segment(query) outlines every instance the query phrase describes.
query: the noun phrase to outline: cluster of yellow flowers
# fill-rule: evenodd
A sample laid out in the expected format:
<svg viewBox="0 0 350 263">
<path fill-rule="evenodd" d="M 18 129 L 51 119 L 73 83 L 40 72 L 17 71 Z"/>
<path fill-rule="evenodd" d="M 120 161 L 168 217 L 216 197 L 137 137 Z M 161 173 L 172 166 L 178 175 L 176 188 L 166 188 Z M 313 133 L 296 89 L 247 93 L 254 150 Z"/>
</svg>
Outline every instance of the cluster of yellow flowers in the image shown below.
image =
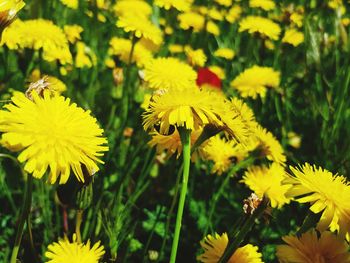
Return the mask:
<svg viewBox="0 0 350 263">
<path fill-rule="evenodd" d="M 310 211 L 321 216 L 315 228 L 297 237 L 289 235 L 283 238 L 286 244 L 277 247 L 277 256 L 281 262 L 350 262 L 350 256 L 345 240 L 350 234 L 350 184 L 344 176 L 334 174 L 320 167 L 308 164 L 287 167 L 287 157 L 281 144 L 275 135 L 260 124 L 251 105 L 258 100 L 264 102 L 271 92 L 280 92 L 283 83 L 282 72 L 268 62 L 242 63 L 238 70 L 223 66 L 240 58 L 240 50 L 230 43 L 217 41 L 215 48 L 209 52 L 205 45 L 189 44 L 172 37 L 168 44 L 169 37 L 179 32 L 197 37 L 217 37 L 222 35 L 222 25 L 234 24 L 243 41 L 257 40 L 263 51 L 284 45 L 297 49 L 304 41 L 304 9 L 293 5 L 280 16 L 272 12 L 279 3 L 272 0 L 250 0 L 245 7 L 241 1 L 215 0 L 210 6 L 198 5 L 192 0 L 156 0 L 152 1 L 134 0 L 106 1 L 89 1 L 89 6 L 95 5 L 97 14 L 88 9 L 86 15 L 92 17 L 96 14 L 100 22 L 107 23 L 112 16 L 115 33 L 107 40 L 108 50 L 100 62 L 97 50 L 84 41 L 84 27 L 77 24 L 61 25 L 46 19 L 14 19 L 25 4 L 20 0 L 0 0 L 0 47 L 22 54 L 29 49 L 51 65 L 57 66 L 62 78 L 75 69 L 91 68 L 103 65 L 113 70 L 115 83 L 129 85 L 124 79 L 130 76 L 122 70 L 134 67 L 138 72 L 140 89 L 144 94 L 142 124 L 151 137 L 148 143 L 149 147 L 155 147 L 159 155 L 165 153 L 167 159 L 174 155 L 179 158 L 185 146 L 182 131 L 190 132 L 189 143 L 192 161 L 204 164 L 212 174 L 225 175 L 243 161 L 251 158 L 256 162 L 247 168 L 238 182 L 245 185 L 260 198 L 267 198 L 272 208 L 279 209 L 293 201 L 310 205 Z M 61 94 L 69 88 L 58 77 L 44 74 L 44 69 L 30 68 L 27 78 L 31 84 L 26 92 L 13 92 L 10 102 L 5 104 L 0 111 L 0 145 L 11 151 L 19 152 L 18 161 L 23 164 L 24 170 L 35 178 L 46 178 L 49 184 L 66 184 L 72 172 L 79 182 L 87 182 L 99 169 L 98 163 L 103 164 L 102 156 L 109 150 L 107 139 L 97 120 L 91 113 Z M 51 262 L 98 262 L 105 252 L 99 241 L 90 248 L 90 240 L 83 244 L 74 234 L 72 243 L 66 237 L 50 245 L 45 255 Z M 228 234 L 214 234 L 205 237 L 200 244 L 205 251 L 196 258 L 203 263 L 218 262 L 229 243 Z M 262 255 L 254 245 L 247 244 L 238 248 L 231 256 L 228 263 L 262 263 Z M 60 0 L 61 7 L 79 10 L 79 0 Z M 327 1 L 329 8 L 340 10 L 344 7 L 341 1 Z M 169 15 L 157 21 L 155 10 Z M 201 83 L 200 72 L 207 69 L 204 78 L 212 78 Z M 123 90 L 123 96 L 136 90 Z M 252 10 L 248 15 L 245 9 Z"/>
</svg>

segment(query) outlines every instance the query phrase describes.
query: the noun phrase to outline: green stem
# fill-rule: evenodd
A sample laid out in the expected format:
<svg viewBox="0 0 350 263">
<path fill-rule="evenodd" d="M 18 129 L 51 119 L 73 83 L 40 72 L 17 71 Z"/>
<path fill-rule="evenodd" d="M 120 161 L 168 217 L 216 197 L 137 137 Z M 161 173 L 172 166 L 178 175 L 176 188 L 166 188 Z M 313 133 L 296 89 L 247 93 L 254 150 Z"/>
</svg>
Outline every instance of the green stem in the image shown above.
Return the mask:
<svg viewBox="0 0 350 263">
<path fill-rule="evenodd" d="M 264 197 L 261 203 L 255 212 L 251 215 L 247 215 L 246 219 L 243 225 L 239 229 L 241 230 L 233 237 L 229 237 L 229 239 L 233 241 L 228 244 L 226 248 L 224 253 L 218 262 L 219 263 L 224 263 L 228 262 L 231 257 L 238 248 L 245 237 L 252 228 L 254 225 L 256 220 L 262 216 L 268 204 L 268 199 Z"/>
<path fill-rule="evenodd" d="M 27 178 L 26 187 L 24 195 L 24 201 L 17 229 L 14 247 L 12 251 L 11 259 L 10 262 L 12 263 L 16 263 L 20 245 L 22 237 L 25 224 L 25 222 L 29 216 L 31 206 L 32 194 L 33 179 L 32 175 L 28 175 Z"/>
<path fill-rule="evenodd" d="M 206 228 L 205 235 L 206 235 L 208 231 L 209 225 L 212 221 L 212 217 L 215 211 L 217 203 L 218 202 L 228 183 L 230 178 L 236 173 L 242 169 L 246 168 L 254 162 L 255 158 L 248 158 L 233 166 L 229 172 L 219 188 L 219 189 L 215 194 L 212 200 L 209 211 L 208 222 L 209 222 Z"/>
<path fill-rule="evenodd" d="M 183 163 L 180 168 L 176 179 L 175 190 L 170 208 L 168 212 L 166 224 L 164 237 L 162 243 L 160 251 L 160 254 L 157 261 L 158 262 L 163 259 L 165 246 L 168 238 L 168 236 L 170 225 L 171 219 L 173 214 L 173 210 L 175 209 L 176 202 L 178 195 L 179 185 L 180 187 L 181 172 L 183 172 Z"/>
<path fill-rule="evenodd" d="M 179 129 L 182 144 L 183 148 L 183 162 L 184 166 L 183 171 L 183 176 L 180 197 L 176 220 L 175 229 L 172 247 L 170 259 L 170 263 L 175 263 L 180 233 L 183 213 L 185 202 L 187 192 L 187 188 L 189 175 L 191 148 L 190 142 L 191 130 Z"/>
<path fill-rule="evenodd" d="M 137 41 L 138 40 L 136 36 L 134 35 L 133 34 L 131 48 L 129 55 L 128 62 L 125 73 L 125 77 L 123 85 L 122 105 L 122 115 L 121 113 L 122 119 L 122 121 L 121 132 L 125 126 L 127 120 L 130 98 L 130 94 L 131 96 L 132 92 L 129 87 L 130 77 L 132 62 L 133 55 Z"/>
</svg>

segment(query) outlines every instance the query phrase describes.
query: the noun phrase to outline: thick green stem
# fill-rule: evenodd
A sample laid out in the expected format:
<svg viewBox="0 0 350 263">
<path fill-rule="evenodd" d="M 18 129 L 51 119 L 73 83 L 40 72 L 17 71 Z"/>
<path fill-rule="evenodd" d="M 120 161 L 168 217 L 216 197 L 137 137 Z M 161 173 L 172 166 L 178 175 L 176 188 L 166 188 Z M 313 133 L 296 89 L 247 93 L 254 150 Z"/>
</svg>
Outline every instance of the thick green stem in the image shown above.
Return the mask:
<svg viewBox="0 0 350 263">
<path fill-rule="evenodd" d="M 33 179 L 32 175 L 28 175 L 27 178 L 26 187 L 24 195 L 24 201 L 20 217 L 16 234 L 15 243 L 13 248 L 10 262 L 12 263 L 16 263 L 22 237 L 25 224 L 25 223 L 29 216 L 31 206 L 32 194 Z"/>
<path fill-rule="evenodd" d="M 233 254 L 239 247 L 241 243 L 252 228 L 254 226 L 256 219 L 260 218 L 263 214 L 269 202 L 267 198 L 263 198 L 262 202 L 256 210 L 252 215 L 247 215 L 246 219 L 242 226 L 238 228 L 240 229 L 236 234 L 234 237 L 229 237 L 230 240 L 232 240 L 227 246 L 224 253 L 218 262 L 219 263 L 227 263 Z"/>
<path fill-rule="evenodd" d="M 183 163 L 180 168 L 176 179 L 175 190 L 172 200 L 170 208 L 168 212 L 166 224 L 164 237 L 162 243 L 160 251 L 160 254 L 158 259 L 157 262 L 161 261 L 163 259 L 165 246 L 168 239 L 168 235 L 170 226 L 171 219 L 173 214 L 173 210 L 175 209 L 176 202 L 178 195 L 179 186 L 180 186 L 181 173 L 183 170 Z"/>
<path fill-rule="evenodd" d="M 171 253 L 170 259 L 170 263 L 175 263 L 180 233 L 183 213 L 185 202 L 187 192 L 187 188 L 189 175 L 190 162 L 191 150 L 190 140 L 191 130 L 179 129 L 182 144 L 183 148 L 183 165 L 184 163 L 183 174 L 182 183 L 180 197 L 177 214 L 175 228 Z"/>
</svg>

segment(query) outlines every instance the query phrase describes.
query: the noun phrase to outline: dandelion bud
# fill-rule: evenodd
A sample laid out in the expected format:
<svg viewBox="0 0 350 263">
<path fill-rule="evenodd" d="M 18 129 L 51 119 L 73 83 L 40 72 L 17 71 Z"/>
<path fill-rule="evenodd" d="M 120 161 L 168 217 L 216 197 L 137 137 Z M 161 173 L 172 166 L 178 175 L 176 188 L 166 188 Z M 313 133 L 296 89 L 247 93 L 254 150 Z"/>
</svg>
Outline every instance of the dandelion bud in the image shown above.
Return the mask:
<svg viewBox="0 0 350 263">
<path fill-rule="evenodd" d="M 158 251 L 153 250 L 149 250 L 148 253 L 150 262 L 151 261 L 156 261 L 158 259 L 159 255 Z"/>
</svg>

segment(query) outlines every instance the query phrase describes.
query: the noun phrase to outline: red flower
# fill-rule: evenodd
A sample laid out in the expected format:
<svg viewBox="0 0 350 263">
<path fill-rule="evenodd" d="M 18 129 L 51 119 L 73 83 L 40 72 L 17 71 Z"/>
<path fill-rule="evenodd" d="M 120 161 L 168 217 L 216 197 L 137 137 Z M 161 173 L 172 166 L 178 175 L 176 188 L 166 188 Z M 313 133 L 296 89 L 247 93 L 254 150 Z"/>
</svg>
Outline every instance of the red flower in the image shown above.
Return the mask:
<svg viewBox="0 0 350 263">
<path fill-rule="evenodd" d="M 216 88 L 221 89 L 221 81 L 219 77 L 213 72 L 211 71 L 207 68 L 200 68 L 197 72 L 197 78 L 196 82 L 199 87 L 205 84 L 209 85 Z"/>
</svg>

